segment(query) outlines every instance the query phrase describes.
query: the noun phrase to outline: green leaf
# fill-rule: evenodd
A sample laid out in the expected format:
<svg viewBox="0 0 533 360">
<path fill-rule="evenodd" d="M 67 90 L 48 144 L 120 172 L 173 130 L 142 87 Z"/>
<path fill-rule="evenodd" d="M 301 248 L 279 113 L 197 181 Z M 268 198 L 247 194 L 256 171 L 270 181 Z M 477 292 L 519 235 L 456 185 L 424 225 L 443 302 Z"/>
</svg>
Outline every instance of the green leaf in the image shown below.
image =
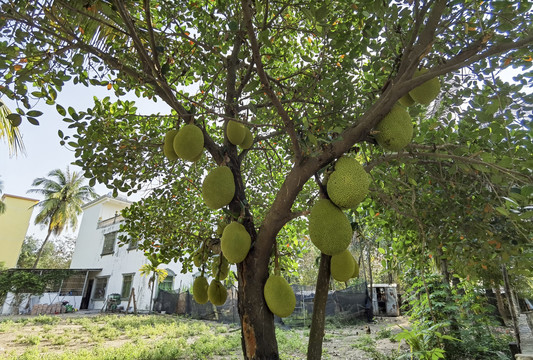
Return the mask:
<svg viewBox="0 0 533 360">
<path fill-rule="evenodd" d="M 40 111 L 34 110 L 32 110 L 26 113 L 27 116 L 36 117 L 41 116 L 43 113 Z"/>
<path fill-rule="evenodd" d="M 29 117 L 27 118 L 30 123 L 37 126 L 39 125 L 39 121 L 36 119 L 32 117 Z"/>
</svg>

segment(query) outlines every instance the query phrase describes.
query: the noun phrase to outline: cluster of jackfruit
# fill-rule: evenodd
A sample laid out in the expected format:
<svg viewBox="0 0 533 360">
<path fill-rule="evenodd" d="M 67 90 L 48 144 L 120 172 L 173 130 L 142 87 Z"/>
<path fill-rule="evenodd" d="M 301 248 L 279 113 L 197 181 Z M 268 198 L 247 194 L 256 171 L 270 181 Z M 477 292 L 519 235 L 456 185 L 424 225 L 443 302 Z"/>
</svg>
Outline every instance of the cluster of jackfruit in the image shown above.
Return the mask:
<svg viewBox="0 0 533 360">
<path fill-rule="evenodd" d="M 231 120 L 226 124 L 226 135 L 229 141 L 234 145 L 239 146 L 243 149 L 248 149 L 252 146 L 253 142 L 253 136 L 250 130 L 241 123 Z"/>
<path fill-rule="evenodd" d="M 438 95 L 441 87 L 439 78 L 435 77 L 427 81 L 421 85 L 413 89 L 408 93 L 399 99 L 399 105 L 394 106 L 390 113 L 381 120 L 376 127 L 377 133 L 375 137 L 379 145 L 385 149 L 392 151 L 398 151 L 405 147 L 411 141 L 413 134 L 413 125 L 409 114 L 405 108 L 413 105 L 416 103 L 427 105 L 431 103 Z M 416 71 L 413 77 L 415 78 L 426 73 L 429 69 L 421 69 Z"/>
<path fill-rule="evenodd" d="M 204 202 L 210 209 L 219 209 L 229 204 L 235 195 L 235 185 L 233 173 L 229 167 L 225 166 L 221 166 L 212 170 L 205 178 L 202 187 L 202 194 Z"/>
<path fill-rule="evenodd" d="M 218 306 L 222 305 L 226 302 L 227 296 L 227 291 L 223 284 L 219 280 L 213 279 L 210 284 L 209 284 L 207 279 L 203 275 L 196 278 L 193 283 L 193 297 L 197 303 L 202 304 L 208 303 L 206 302 L 210 300 L 212 304 Z"/>
<path fill-rule="evenodd" d="M 334 171 L 329 176 L 327 183 L 327 193 L 332 202 L 341 209 L 347 209 L 354 208 L 367 196 L 369 188 L 370 180 L 369 176 L 360 163 L 356 159 L 342 156 L 336 163 Z"/>
<path fill-rule="evenodd" d="M 240 263 L 245 259 L 249 251 L 251 243 L 251 238 L 245 227 L 241 224 L 235 221 L 233 221 L 224 228 L 221 239 L 221 245 L 222 253 L 229 263 Z"/>
<path fill-rule="evenodd" d="M 163 150 L 164 155 L 171 161 L 175 160 L 178 158 L 188 161 L 195 162 L 199 160 L 203 154 L 204 142 L 204 137 L 201 129 L 195 125 L 191 124 L 182 126 L 179 130 L 168 130 L 164 137 Z"/>
<path fill-rule="evenodd" d="M 267 280 L 264 287 L 264 297 L 268 307 L 272 313 L 280 317 L 287 317 L 295 310 L 296 300 L 294 292 L 285 278 L 279 275 L 271 275 Z"/>
</svg>

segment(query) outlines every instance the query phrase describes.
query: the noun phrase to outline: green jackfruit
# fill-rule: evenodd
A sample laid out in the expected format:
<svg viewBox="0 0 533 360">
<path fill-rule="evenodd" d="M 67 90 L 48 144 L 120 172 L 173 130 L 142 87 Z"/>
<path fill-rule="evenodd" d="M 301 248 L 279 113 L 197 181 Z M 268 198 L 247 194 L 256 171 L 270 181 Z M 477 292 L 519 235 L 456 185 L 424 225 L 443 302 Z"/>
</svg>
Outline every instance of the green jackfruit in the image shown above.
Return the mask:
<svg viewBox="0 0 533 360">
<path fill-rule="evenodd" d="M 216 256 L 213 260 L 211 267 L 213 277 L 219 280 L 224 280 L 228 276 L 230 269 L 230 265 L 227 259 L 223 256 L 219 257 L 220 256 Z"/>
<path fill-rule="evenodd" d="M 214 280 L 213 280 L 209 286 L 208 289 L 208 296 L 209 302 L 210 300 L 213 305 L 219 306 L 223 305 L 226 301 L 227 297 L 227 291 L 226 289 L 220 281 Z"/>
<path fill-rule="evenodd" d="M 385 149 L 392 151 L 398 151 L 405 147 L 411 141 L 413 134 L 413 125 L 409 114 L 403 106 L 395 105 L 389 114 L 388 114 L 377 124 L 376 129 L 377 133 L 375 136 L 379 145 Z"/>
<path fill-rule="evenodd" d="M 286 279 L 278 275 L 271 275 L 267 280 L 264 287 L 264 297 L 268 307 L 272 313 L 280 317 L 287 317 L 295 310 L 296 300 L 294 292 Z"/>
<path fill-rule="evenodd" d="M 235 195 L 235 188 L 234 177 L 229 167 L 225 166 L 221 166 L 212 170 L 205 178 L 202 187 L 202 194 L 204 202 L 209 208 L 215 210 L 223 207 L 229 204 Z"/>
<path fill-rule="evenodd" d="M 415 104 L 415 102 L 411 96 L 410 96 L 408 92 L 407 94 L 400 98 L 399 101 L 400 104 L 406 107 L 409 107 Z"/>
<path fill-rule="evenodd" d="M 309 232 L 311 240 L 318 249 L 325 254 L 330 255 L 335 255 L 345 250 L 351 242 L 352 236 L 352 227 L 346 215 L 336 206 L 330 200 L 324 199 L 319 199 L 312 208 L 309 217 Z"/>
<path fill-rule="evenodd" d="M 193 262 L 195 266 L 199 268 L 202 264 L 204 259 L 203 258 L 203 253 L 201 252 L 196 252 L 193 256 Z"/>
<path fill-rule="evenodd" d="M 439 78 L 435 77 L 427 81 L 426 82 L 410 91 L 409 94 L 414 101 L 421 104 L 427 105 L 431 103 L 438 95 L 441 87 Z M 420 69 L 415 72 L 414 78 L 424 74 L 430 70 L 426 69 Z"/>
<path fill-rule="evenodd" d="M 205 304 L 208 300 L 208 282 L 206 278 L 202 276 L 198 276 L 194 281 L 193 284 L 193 296 L 196 302 L 200 304 Z"/>
<path fill-rule="evenodd" d="M 245 150 L 250 148 L 252 146 L 253 142 L 253 135 L 251 131 L 246 127 L 245 128 L 245 136 L 242 143 L 240 145 L 241 148 Z"/>
<path fill-rule="evenodd" d="M 201 129 L 193 124 L 187 124 L 189 125 L 182 126 L 176 135 L 175 135 L 173 144 L 174 150 L 178 157 L 184 160 L 193 162 L 199 159 L 203 151 L 204 143 L 204 137 Z"/>
<path fill-rule="evenodd" d="M 240 263 L 245 259 L 249 251 L 251 243 L 251 238 L 243 225 L 237 222 L 232 222 L 225 227 L 221 240 L 221 247 L 223 254 L 230 263 Z"/>
<path fill-rule="evenodd" d="M 327 192 L 330 199 L 333 203 L 342 209 L 347 209 L 354 208 L 367 196 L 370 182 L 370 177 L 359 162 L 353 158 L 345 157 L 341 157 L 337 162 L 334 170 L 329 177 L 327 184 Z"/>
<path fill-rule="evenodd" d="M 168 159 L 172 161 L 178 159 L 178 157 L 174 150 L 173 144 L 174 140 L 175 137 L 178 132 L 178 130 L 173 129 L 168 131 L 167 132 L 164 137 L 163 148 L 163 152 L 165 156 Z"/>
<path fill-rule="evenodd" d="M 235 145 L 241 145 L 243 142 L 245 138 L 246 132 L 246 127 L 241 123 L 231 120 L 227 123 L 226 132 L 226 134 L 230 142 Z"/>
<path fill-rule="evenodd" d="M 353 276 L 354 272 L 355 264 L 355 260 L 349 251 L 347 249 L 337 255 L 333 255 L 331 259 L 331 274 L 334 279 L 341 282 L 345 282 L 349 280 Z"/>
</svg>

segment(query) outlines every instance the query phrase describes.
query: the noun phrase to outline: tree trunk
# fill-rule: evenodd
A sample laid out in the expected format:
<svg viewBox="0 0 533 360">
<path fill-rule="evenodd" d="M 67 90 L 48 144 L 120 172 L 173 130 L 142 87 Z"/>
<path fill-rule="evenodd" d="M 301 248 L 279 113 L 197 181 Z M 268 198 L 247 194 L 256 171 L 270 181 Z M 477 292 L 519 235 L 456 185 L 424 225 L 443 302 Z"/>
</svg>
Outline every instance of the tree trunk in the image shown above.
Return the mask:
<svg viewBox="0 0 533 360">
<path fill-rule="evenodd" d="M 241 340 L 244 359 L 271 359 L 275 360 L 279 359 L 278 348 L 275 333 L 274 315 L 270 312 L 264 299 L 263 292 L 264 285 L 268 277 L 268 271 L 264 271 L 263 267 L 259 265 L 252 247 L 246 259 L 238 265 L 238 306 L 241 325 Z"/>
<path fill-rule="evenodd" d="M 491 310 L 491 314 L 495 317 L 500 324 L 501 325 L 505 325 L 500 313 L 499 310 L 497 297 L 491 286 L 489 284 L 485 285 L 485 293 L 487 300 L 489 304 L 492 308 Z"/>
<path fill-rule="evenodd" d="M 330 281 L 330 270 L 331 256 L 322 253 L 321 256 L 313 307 L 312 320 L 308 344 L 307 360 L 317 360 L 321 359 L 325 324 L 325 313 Z"/>
<path fill-rule="evenodd" d="M 33 269 L 37 268 L 38 263 L 43 252 L 44 248 L 47 243 L 52 232 L 52 229 L 49 229 L 46 237 L 37 254 L 36 260 L 35 261 L 33 265 Z"/>
<path fill-rule="evenodd" d="M 518 349 L 519 353 L 521 350 L 521 342 L 517 315 L 515 311 L 514 301 L 512 292 L 507 272 L 506 265 L 502 263 L 502 271 L 505 289 L 508 302 L 509 311 L 511 316 L 514 331 Z"/>
<path fill-rule="evenodd" d="M 500 287 L 501 286 L 497 285 L 496 286 L 493 290 L 493 292 L 496 298 L 497 303 L 497 307 L 501 318 L 502 318 L 504 326 L 509 320 L 510 320 L 505 309 L 505 307 L 503 299 L 501 293 Z"/>
</svg>

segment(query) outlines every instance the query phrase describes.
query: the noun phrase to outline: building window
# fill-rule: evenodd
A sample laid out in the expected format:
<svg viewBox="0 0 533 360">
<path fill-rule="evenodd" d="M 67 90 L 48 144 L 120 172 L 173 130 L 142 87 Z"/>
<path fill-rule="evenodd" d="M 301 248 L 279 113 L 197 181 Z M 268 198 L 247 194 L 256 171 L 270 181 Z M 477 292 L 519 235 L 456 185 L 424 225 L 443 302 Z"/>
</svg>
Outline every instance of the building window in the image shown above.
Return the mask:
<svg viewBox="0 0 533 360">
<path fill-rule="evenodd" d="M 102 277 L 100 278 L 96 278 L 94 287 L 93 300 L 101 300 L 105 299 L 107 285 L 108 281 L 108 277 Z"/>
<path fill-rule="evenodd" d="M 104 243 L 102 253 L 101 255 L 104 255 L 113 254 L 116 240 L 118 231 L 117 233 L 116 231 L 104 235 Z"/>
<path fill-rule="evenodd" d="M 128 299 L 130 296 L 133 280 L 134 274 L 132 273 L 130 274 L 123 274 L 123 280 L 121 293 L 121 297 L 124 299 Z"/>
<path fill-rule="evenodd" d="M 168 292 L 172 292 L 173 290 L 173 283 L 174 277 L 169 275 L 163 281 L 159 283 L 159 290 L 167 291 Z"/>
</svg>

